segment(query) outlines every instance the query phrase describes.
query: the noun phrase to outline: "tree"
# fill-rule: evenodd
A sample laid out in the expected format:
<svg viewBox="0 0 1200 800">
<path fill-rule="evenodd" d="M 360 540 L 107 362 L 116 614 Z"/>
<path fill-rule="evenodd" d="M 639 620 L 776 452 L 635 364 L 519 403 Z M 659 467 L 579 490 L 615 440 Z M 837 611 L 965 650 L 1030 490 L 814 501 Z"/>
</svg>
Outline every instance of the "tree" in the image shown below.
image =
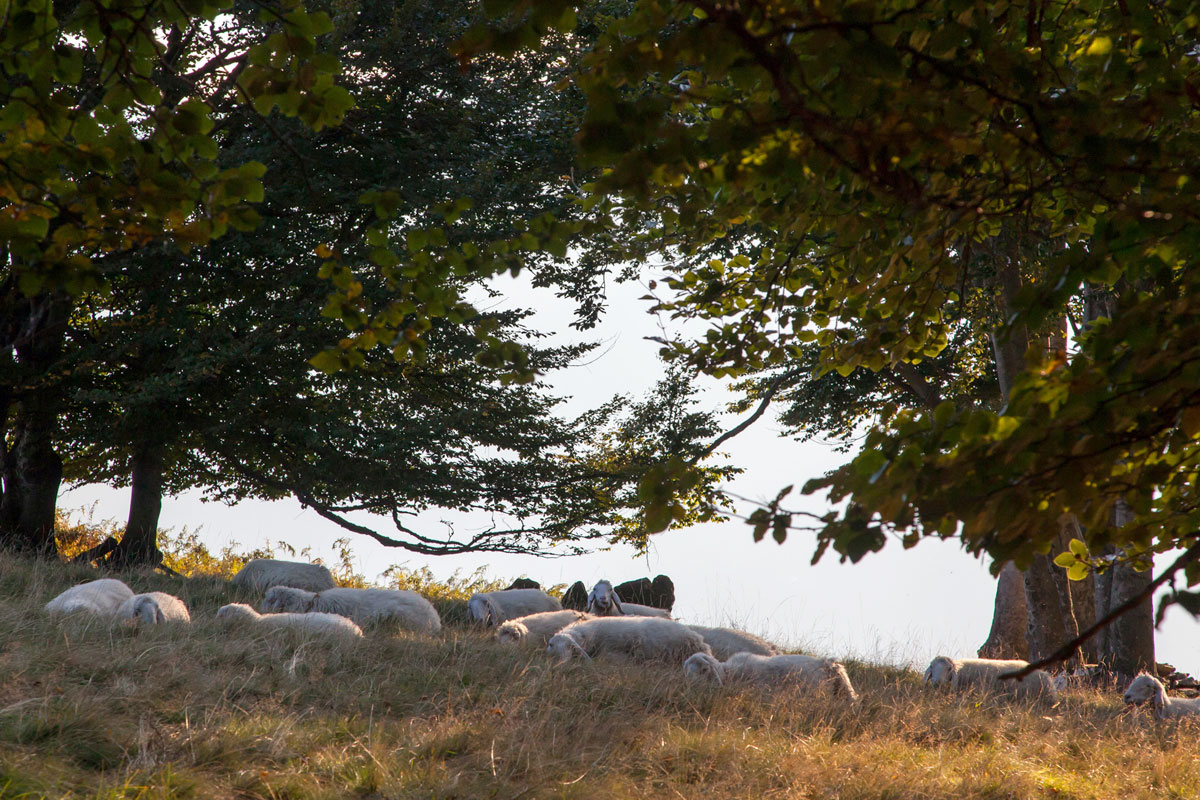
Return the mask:
<svg viewBox="0 0 1200 800">
<path fill-rule="evenodd" d="M 1145 569 L 1151 553 L 1187 546 L 1183 568 L 1190 586 L 1200 580 L 1194 465 L 1200 453 L 1200 396 L 1196 392 L 1196 213 L 1197 157 L 1193 120 L 1200 98 L 1192 64 L 1197 21 L 1187 3 L 1075 3 L 1059 7 L 974 4 L 963 0 L 845 5 L 697 2 L 677 4 L 639 3 L 600 38 L 575 80 L 590 102 L 579 139 L 590 161 L 606 170 L 588 189 L 596 226 L 650 219 L 641 246 L 670 253 L 680 265 L 659 308 L 711 322 L 703 340 L 668 343 L 667 352 L 718 376 L 736 376 L 805 359 L 805 343 L 814 345 L 818 373 L 907 369 L 940 356 L 952 335 L 975 247 L 1009 243 L 1011 255 L 995 262 L 994 296 L 1004 313 L 993 333 L 1003 407 L 887 404 L 879 414 L 861 452 L 841 470 L 806 487 L 845 505 L 814 523 L 819 557 L 829 547 L 854 561 L 881 547 L 893 530 L 911 547 L 923 536 L 959 536 L 968 550 L 1055 576 L 1041 557 L 1062 540 L 1064 519 L 1079 522 L 1080 543 L 1055 559 L 1075 578 L 1112 564 L 1104 548 L 1116 547 L 1122 560 Z M 561 3 L 521 3 L 499 26 L 463 40 L 463 55 L 537 40 Z M 1095 286 L 1113 294 L 1113 312 L 1078 332 L 1074 358 L 1048 345 L 1077 299 Z M 786 532 L 795 519 L 777 503 L 753 517 L 756 527 Z M 1125 505 L 1131 513 L 1116 525 L 1113 511 Z"/>
<path fill-rule="evenodd" d="M 185 248 L 206 242 L 232 229 L 251 227 L 257 218 L 249 204 L 261 194 L 260 163 L 217 164 L 211 102 L 252 102 L 261 114 L 276 108 L 317 128 L 337 121 L 349 105 L 349 95 L 332 81 L 337 61 L 311 59 L 316 37 L 330 28 L 328 16 L 308 13 L 294 1 L 262 6 L 265 33 L 253 46 L 233 53 L 223 47 L 218 4 L 141 3 L 134 8 L 94 2 L 43 3 L 20 0 L 7 6 L 0 32 L 0 225 L 0 358 L 5 364 L 0 413 L 4 484 L 0 507 L 0 545 L 41 554 L 53 552 L 54 504 L 63 467 L 55 448 L 59 415 L 65 406 L 65 383 L 52 369 L 62 354 L 68 321 L 84 297 L 102 295 L 109 279 L 96 258 L 164 241 Z M 215 88 L 212 98 L 184 97 L 159 87 L 159 70 L 175 71 L 181 46 L 199 42 L 206 59 L 175 72 L 178 78 Z"/>
</svg>

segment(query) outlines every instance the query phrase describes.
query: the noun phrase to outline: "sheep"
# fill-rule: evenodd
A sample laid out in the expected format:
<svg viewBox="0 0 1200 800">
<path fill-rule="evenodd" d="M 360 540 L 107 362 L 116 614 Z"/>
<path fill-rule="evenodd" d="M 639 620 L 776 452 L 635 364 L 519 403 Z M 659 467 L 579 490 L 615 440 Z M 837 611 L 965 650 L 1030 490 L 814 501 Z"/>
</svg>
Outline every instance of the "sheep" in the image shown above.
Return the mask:
<svg viewBox="0 0 1200 800">
<path fill-rule="evenodd" d="M 684 674 L 690 678 L 706 679 L 721 686 L 729 682 L 739 682 L 776 683 L 798 681 L 817 686 L 828 685 L 834 695 L 846 697 L 852 701 L 859 700 L 843 664 L 833 660 L 794 654 L 761 655 L 748 652 L 738 652 L 722 663 L 710 654 L 696 653 L 688 658 L 683 665 Z"/>
<path fill-rule="evenodd" d="M 498 626 L 506 621 L 542 612 L 561 611 L 562 607 L 558 600 L 538 589 L 510 589 L 471 595 L 468 601 L 468 612 L 472 621 L 488 626 Z"/>
<path fill-rule="evenodd" d="M 742 631 L 725 628 L 717 628 L 693 625 L 688 625 L 691 629 L 701 634 L 705 641 L 711 648 L 714 656 L 720 660 L 725 660 L 734 654 L 740 652 L 747 652 L 765 656 L 779 655 L 780 651 L 776 646 L 756 636 Z"/>
<path fill-rule="evenodd" d="M 1136 676 L 1124 692 L 1123 699 L 1127 704 L 1138 705 L 1150 702 L 1155 716 L 1160 719 L 1168 719 L 1196 715 L 1200 715 L 1200 698 L 1169 698 L 1162 682 L 1150 674 L 1143 672 Z"/>
<path fill-rule="evenodd" d="M 712 653 L 700 634 L 680 623 L 655 617 L 630 616 L 617 618 L 609 617 L 592 618 L 572 623 L 550 638 L 547 649 L 548 653 L 558 656 L 560 664 L 576 656 L 587 659 L 600 653 L 622 654 L 643 661 L 663 660 L 678 663 L 679 659 L 696 652 Z"/>
<path fill-rule="evenodd" d="M 1000 679 L 1002 674 L 1015 672 L 1028 666 L 1028 662 L 1021 660 L 968 659 L 952 659 L 941 655 L 932 660 L 924 674 L 924 683 L 937 687 L 950 685 L 956 692 L 972 688 L 983 689 L 999 689 L 1022 698 L 1043 697 L 1053 703 L 1057 703 L 1058 695 L 1054 678 L 1042 670 L 1037 670 L 1020 679 Z"/>
<path fill-rule="evenodd" d="M 279 585 L 292 587 L 312 592 L 321 592 L 334 588 L 335 584 L 333 577 L 329 570 L 321 565 L 302 562 L 293 562 L 270 559 L 252 559 L 232 578 L 232 585 L 256 591 L 264 591 Z"/>
<path fill-rule="evenodd" d="M 610 581 L 605 579 L 597 582 L 589 594 L 586 609 L 588 613 L 597 616 L 611 616 L 624 614 L 621 601 Z"/>
<path fill-rule="evenodd" d="M 622 615 L 629 616 L 641 616 L 656 617 L 666 619 L 672 619 L 670 612 L 664 609 L 645 605 L 625 602 L 621 604 Z"/>
<path fill-rule="evenodd" d="M 530 642 L 543 646 L 547 645 L 550 638 L 564 627 L 578 621 L 591 618 L 587 613 L 571 610 L 563 610 L 538 613 L 506 621 L 497 628 L 496 638 L 499 643 L 511 643 Z"/>
<path fill-rule="evenodd" d="M 247 604 L 236 603 L 222 606 L 217 613 L 217 619 L 228 621 L 251 621 L 274 628 L 288 628 L 309 633 L 347 635 L 362 638 L 363 633 L 360 627 L 342 615 L 321 612 L 297 613 L 260 614 Z"/>
<path fill-rule="evenodd" d="M 162 592 L 153 592 L 142 594 L 138 594 L 125 601 L 115 613 L 118 618 L 134 625 L 141 623 L 152 624 L 160 624 L 166 622 L 181 622 L 190 623 L 191 619 L 187 607 L 178 597 Z"/>
<path fill-rule="evenodd" d="M 103 616 L 114 616 L 123 603 L 134 596 L 133 590 L 120 580 L 106 578 L 79 584 L 68 589 L 55 597 L 45 605 L 45 611 L 52 613 L 69 613 L 83 611 Z"/>
<path fill-rule="evenodd" d="M 282 612 L 306 613 L 315 611 L 342 615 L 361 625 L 393 619 L 407 629 L 433 634 L 441 630 L 440 617 L 430 602 L 418 593 L 408 590 L 336 588 L 317 593 L 286 586 L 275 586 L 268 591 L 259 608 L 263 613 Z"/>
</svg>

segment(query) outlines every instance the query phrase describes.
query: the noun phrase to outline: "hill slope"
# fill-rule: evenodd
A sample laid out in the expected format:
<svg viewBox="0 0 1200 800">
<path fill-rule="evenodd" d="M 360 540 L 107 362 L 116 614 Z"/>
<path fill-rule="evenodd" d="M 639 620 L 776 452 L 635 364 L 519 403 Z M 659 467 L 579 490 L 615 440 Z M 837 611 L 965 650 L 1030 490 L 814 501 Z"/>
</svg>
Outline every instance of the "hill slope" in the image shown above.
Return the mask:
<svg viewBox="0 0 1200 800">
<path fill-rule="evenodd" d="M 849 663 L 848 668 L 864 700 L 858 708 L 799 691 L 722 690 L 686 685 L 678 669 L 598 662 L 555 668 L 541 652 L 501 648 L 481 633 L 451 624 L 439 639 L 380 632 L 352 645 L 309 640 L 284 631 L 266 636 L 232 632 L 212 621 L 217 606 L 241 597 L 221 578 L 172 579 L 144 572 L 121 576 L 138 591 L 158 589 L 181 595 L 193 611 L 194 626 L 136 630 L 88 618 L 52 620 L 40 611 L 46 600 L 73 584 L 96 576 L 89 569 L 7 560 L 0 562 L 0 797 L 502 798 L 969 798 L 1194 798 L 1200 796 L 1200 725 L 1159 725 L 1145 713 L 1123 714 L 1116 694 L 1070 692 L 1059 708 L 1014 706 L 992 698 L 955 699 L 929 693 L 913 673 Z"/>
</svg>

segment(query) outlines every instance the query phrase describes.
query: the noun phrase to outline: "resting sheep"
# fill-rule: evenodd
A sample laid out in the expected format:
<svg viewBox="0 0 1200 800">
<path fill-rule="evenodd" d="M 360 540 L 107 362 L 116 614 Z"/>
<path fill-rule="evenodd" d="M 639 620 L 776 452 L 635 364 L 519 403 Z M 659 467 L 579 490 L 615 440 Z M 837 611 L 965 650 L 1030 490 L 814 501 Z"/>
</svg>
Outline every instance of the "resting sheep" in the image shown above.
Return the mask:
<svg viewBox="0 0 1200 800">
<path fill-rule="evenodd" d="M 550 638 L 566 626 L 578 621 L 590 618 L 586 613 L 572 610 L 565 610 L 538 613 L 503 622 L 496 630 L 496 640 L 501 643 L 530 643 L 546 647 Z"/>
<path fill-rule="evenodd" d="M 45 606 L 45 611 L 53 613 L 70 613 L 82 611 L 104 616 L 114 616 L 122 604 L 134 596 L 133 591 L 121 580 L 105 578 L 88 582 L 71 587 L 48 602 Z"/>
<path fill-rule="evenodd" d="M 292 612 L 296 613 L 323 612 L 344 616 L 361 625 L 393 619 L 406 629 L 433 634 L 441 630 L 440 617 L 430 602 L 418 593 L 409 590 L 337 588 L 317 593 L 286 586 L 275 586 L 268 591 L 259 608 L 264 613 Z"/>
<path fill-rule="evenodd" d="M 498 626 L 507 621 L 542 612 L 561 611 L 562 607 L 559 601 L 539 589 L 511 589 L 473 594 L 468 601 L 468 612 L 472 621 L 488 626 Z"/>
<path fill-rule="evenodd" d="M 707 653 L 695 653 L 684 662 L 683 671 L 689 677 L 706 679 L 721 686 L 731 682 L 777 683 L 798 681 L 815 686 L 828 686 L 834 695 L 846 697 L 855 702 L 859 699 L 842 664 L 833 660 L 801 655 L 787 654 L 766 656 L 740 651 L 722 663 Z"/>
<path fill-rule="evenodd" d="M 1054 678 L 1042 670 L 1037 670 L 1020 679 L 1000 679 L 1002 674 L 1015 672 L 1029 666 L 1025 660 L 961 659 L 952 659 L 942 655 L 932 660 L 924 675 L 925 683 L 938 687 L 950 685 L 956 692 L 973 688 L 999 690 L 1024 698 L 1042 697 L 1057 704 L 1058 696 Z"/>
<path fill-rule="evenodd" d="M 348 635 L 361 638 L 363 633 L 360 627 L 350 620 L 340 615 L 320 612 L 298 613 L 260 614 L 251 607 L 242 603 L 227 604 L 219 609 L 216 615 L 217 619 L 228 621 L 248 621 L 274 628 L 287 628 L 303 632 L 323 634 Z"/>
<path fill-rule="evenodd" d="M 624 614 L 621 601 L 610 581 L 605 579 L 597 582 L 589 593 L 586 611 L 595 616 L 611 616 Z"/>
<path fill-rule="evenodd" d="M 710 647 L 714 656 L 719 660 L 726 660 L 736 653 L 745 652 L 766 656 L 780 655 L 780 651 L 776 646 L 756 636 L 742 631 L 725 628 L 717 628 L 693 625 L 688 625 L 691 629 L 701 634 L 705 641 Z"/>
<path fill-rule="evenodd" d="M 1125 690 L 1123 698 L 1127 704 L 1139 705 L 1150 701 L 1155 716 L 1160 719 L 1177 718 L 1194 715 L 1200 715 L 1200 698 L 1171 698 L 1167 696 L 1163 682 L 1148 673 L 1140 673 Z"/>
<path fill-rule="evenodd" d="M 151 592 L 136 595 L 125 601 L 116 612 L 117 618 L 133 624 L 160 624 L 166 622 L 179 622 L 190 623 L 191 619 L 187 607 L 178 597 L 162 592 Z"/>
<path fill-rule="evenodd" d="M 233 578 L 231 583 L 235 586 L 256 591 L 265 591 L 275 586 L 287 586 L 314 592 L 321 592 L 334 588 L 335 584 L 333 577 L 329 570 L 321 565 L 302 562 L 293 562 L 270 559 L 251 559 Z"/>
<path fill-rule="evenodd" d="M 666 661 L 675 663 L 690 654 L 698 652 L 712 653 L 700 634 L 677 622 L 653 617 L 631 616 L 627 617 L 596 617 L 572 623 L 550 638 L 547 652 L 557 656 L 562 663 L 576 656 L 586 659 L 601 653 L 619 654 L 643 661 Z"/>
</svg>

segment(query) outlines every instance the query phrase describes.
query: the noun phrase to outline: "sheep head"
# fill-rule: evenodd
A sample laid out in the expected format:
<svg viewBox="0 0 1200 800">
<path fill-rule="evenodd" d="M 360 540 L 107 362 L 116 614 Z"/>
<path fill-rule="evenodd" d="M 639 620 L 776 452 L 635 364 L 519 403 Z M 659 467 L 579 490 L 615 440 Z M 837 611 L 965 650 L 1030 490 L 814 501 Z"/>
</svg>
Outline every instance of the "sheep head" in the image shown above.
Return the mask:
<svg viewBox="0 0 1200 800">
<path fill-rule="evenodd" d="M 216 615 L 216 619 L 233 620 L 256 619 L 261 615 L 248 605 L 240 603 L 226 604 L 218 610 Z"/>
<path fill-rule="evenodd" d="M 684 673 L 688 678 L 709 680 L 719 686 L 724 686 L 723 673 L 723 667 L 719 661 L 709 653 L 697 652 L 685 660 L 683 666 Z"/>
<path fill-rule="evenodd" d="M 572 637 L 566 634 L 559 633 L 550 638 L 546 652 L 557 656 L 560 664 L 570 660 L 574 657 L 579 657 L 585 660 L 592 660 L 581 644 Z"/>
<path fill-rule="evenodd" d="M 952 659 L 944 656 L 939 656 L 932 660 L 924 674 L 924 682 L 929 685 L 936 686 L 948 686 L 952 683 L 957 667 Z"/>
<path fill-rule="evenodd" d="M 609 616 L 613 615 L 614 608 L 617 615 L 624 615 L 620 600 L 611 582 L 605 579 L 598 581 L 589 594 L 586 612 L 599 616 Z"/>
<path fill-rule="evenodd" d="M 304 613 L 312 609 L 316 594 L 298 588 L 283 586 L 275 586 L 268 590 L 259 608 L 262 613 L 282 613 L 287 612 Z"/>
<path fill-rule="evenodd" d="M 833 660 L 825 663 L 825 680 L 831 683 L 833 695 L 847 697 L 854 702 L 859 701 L 859 696 L 853 687 L 844 665 Z"/>
<path fill-rule="evenodd" d="M 133 618 L 137 623 L 154 624 L 161 624 L 166 621 L 163 613 L 157 602 L 152 597 L 141 597 L 135 603 L 133 613 Z"/>
<path fill-rule="evenodd" d="M 497 628 L 496 638 L 499 643 L 517 643 L 523 641 L 529 634 L 528 627 L 523 623 L 516 621 L 507 621 Z"/>
<path fill-rule="evenodd" d="M 1140 673 L 1132 682 L 1122 695 L 1125 703 L 1139 705 L 1150 701 L 1157 710 L 1167 705 L 1167 698 L 1164 686 L 1158 679 L 1147 673 Z"/>
</svg>

